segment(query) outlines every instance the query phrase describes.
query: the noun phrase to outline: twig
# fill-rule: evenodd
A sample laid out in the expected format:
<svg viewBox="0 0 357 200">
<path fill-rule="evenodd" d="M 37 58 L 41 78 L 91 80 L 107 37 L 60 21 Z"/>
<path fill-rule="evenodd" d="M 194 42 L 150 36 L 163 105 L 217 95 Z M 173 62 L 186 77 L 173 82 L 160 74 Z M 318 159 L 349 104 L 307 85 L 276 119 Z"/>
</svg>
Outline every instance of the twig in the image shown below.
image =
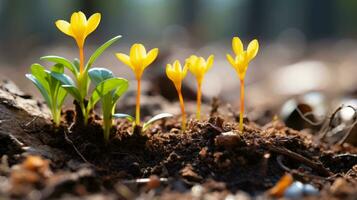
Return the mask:
<svg viewBox="0 0 357 200">
<path fill-rule="evenodd" d="M 92 165 L 80 152 L 74 144 L 72 140 L 70 139 L 69 138 L 67 134 L 67 131 L 64 131 L 65 139 L 68 143 L 70 143 L 76 152 L 81 158 L 85 163 Z"/>
<path fill-rule="evenodd" d="M 292 174 L 297 175 L 301 177 L 309 177 L 313 179 L 319 179 L 326 180 L 326 178 L 324 177 L 313 175 L 298 171 L 299 170 L 293 169 L 292 169 L 286 166 L 283 162 L 283 157 L 284 159 L 283 155 L 280 155 L 276 157 L 277 161 L 277 162 L 282 169 Z"/>
<path fill-rule="evenodd" d="M 319 121 L 314 122 L 308 118 L 308 116 L 311 116 L 309 115 L 313 116 L 313 112 L 309 112 L 303 113 L 298 106 L 297 108 L 296 106 L 296 109 L 301 118 L 303 118 L 305 121 L 314 126 L 318 126 L 322 124 L 325 120 L 326 119 L 322 119 L 321 121 Z"/>
<path fill-rule="evenodd" d="M 216 131 L 220 133 L 226 132 L 221 128 L 216 126 L 211 123 L 208 122 L 207 125 L 208 125 Z"/>
<path fill-rule="evenodd" d="M 305 157 L 286 148 L 282 147 L 270 146 L 272 147 L 268 147 L 268 150 L 279 154 L 284 155 L 290 158 L 298 161 L 310 167 L 320 174 L 324 176 L 330 176 L 331 174 L 331 172 L 326 169 L 321 163 L 317 163 Z"/>
</svg>

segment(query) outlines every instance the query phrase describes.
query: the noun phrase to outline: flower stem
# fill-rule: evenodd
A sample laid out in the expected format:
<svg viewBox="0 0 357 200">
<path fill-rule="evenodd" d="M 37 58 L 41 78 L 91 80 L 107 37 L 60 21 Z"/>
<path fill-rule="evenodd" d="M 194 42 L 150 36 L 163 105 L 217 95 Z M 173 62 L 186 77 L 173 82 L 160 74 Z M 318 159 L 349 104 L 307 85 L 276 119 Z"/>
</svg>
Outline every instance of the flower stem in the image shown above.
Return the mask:
<svg viewBox="0 0 357 200">
<path fill-rule="evenodd" d="M 180 105 L 182 116 L 182 132 L 184 132 L 186 128 L 186 115 L 185 111 L 184 102 L 182 94 L 181 89 L 180 87 L 177 87 L 178 96 L 179 96 Z"/>
<path fill-rule="evenodd" d="M 137 90 L 136 105 L 136 125 L 140 125 L 140 101 L 141 85 L 141 79 L 139 78 L 137 78 Z"/>
<path fill-rule="evenodd" d="M 83 46 L 81 46 L 83 47 L 79 46 L 79 50 L 80 62 L 80 75 L 82 75 L 84 70 L 84 50 Z"/>
<path fill-rule="evenodd" d="M 242 133 L 243 131 L 243 124 L 244 108 L 244 79 L 241 79 L 240 82 L 241 87 L 239 88 L 241 88 L 240 91 L 240 114 L 239 125 L 239 129 Z"/>
<path fill-rule="evenodd" d="M 197 84 L 197 108 L 196 117 L 199 121 L 200 120 L 201 114 L 201 95 L 202 97 L 201 90 L 201 81 L 198 81 Z"/>
</svg>

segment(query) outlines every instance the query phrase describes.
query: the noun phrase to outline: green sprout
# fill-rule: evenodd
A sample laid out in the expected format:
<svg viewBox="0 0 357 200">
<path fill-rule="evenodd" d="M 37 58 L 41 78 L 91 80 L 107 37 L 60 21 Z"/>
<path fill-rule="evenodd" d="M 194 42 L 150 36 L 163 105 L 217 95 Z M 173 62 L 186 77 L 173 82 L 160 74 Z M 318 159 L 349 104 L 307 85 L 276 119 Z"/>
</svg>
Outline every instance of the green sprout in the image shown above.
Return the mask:
<svg viewBox="0 0 357 200">
<path fill-rule="evenodd" d="M 174 117 L 173 116 L 173 115 L 169 113 L 160 113 L 151 118 L 147 121 L 143 123 L 143 125 L 141 129 L 141 133 L 144 133 L 150 126 L 151 125 L 155 122 L 164 118 Z M 133 123 L 133 127 L 139 125 L 136 125 L 134 117 L 130 115 L 122 113 L 117 113 L 113 115 L 113 117 L 118 118 L 122 118 L 126 119 L 130 122 Z"/>
<path fill-rule="evenodd" d="M 90 57 L 84 68 L 83 72 L 81 72 L 80 67 L 80 62 L 76 59 L 72 62 L 65 58 L 53 55 L 47 56 L 42 57 L 41 60 L 49 61 L 55 63 L 61 64 L 69 70 L 73 75 L 75 79 L 75 82 L 70 79 L 66 74 L 62 73 L 52 73 L 53 77 L 61 82 L 63 88 L 78 102 L 83 115 L 84 120 L 84 124 L 87 124 L 90 112 L 91 106 L 86 106 L 86 98 L 88 94 L 89 89 L 90 81 L 88 74 L 88 72 L 92 65 L 101 54 L 109 47 L 115 42 L 119 40 L 121 37 L 120 35 L 111 39 L 98 48 Z"/>
<path fill-rule="evenodd" d="M 103 122 L 104 138 L 106 142 L 109 140 L 110 132 L 112 125 L 112 120 L 116 104 L 120 97 L 127 91 L 129 84 L 126 79 L 119 78 L 115 78 L 113 74 L 110 70 L 103 68 L 91 68 L 88 72 L 90 78 L 94 83 L 96 87 L 92 96 L 89 100 L 88 105 L 91 106 L 91 104 L 95 103 L 98 98 L 101 98 L 102 108 Z M 115 84 L 114 89 L 110 90 L 111 84 Z"/>
<path fill-rule="evenodd" d="M 61 87 L 61 83 L 57 80 L 51 76 L 51 73 L 63 73 L 64 69 L 63 65 L 59 64 L 54 65 L 50 71 L 46 70 L 42 65 L 38 64 L 33 64 L 31 67 L 31 73 L 24 75 L 30 80 L 31 80 L 38 89 L 45 100 L 45 101 L 51 112 L 52 118 L 55 125 L 58 126 L 60 125 L 61 111 L 64 101 L 67 95 L 67 91 Z"/>
</svg>

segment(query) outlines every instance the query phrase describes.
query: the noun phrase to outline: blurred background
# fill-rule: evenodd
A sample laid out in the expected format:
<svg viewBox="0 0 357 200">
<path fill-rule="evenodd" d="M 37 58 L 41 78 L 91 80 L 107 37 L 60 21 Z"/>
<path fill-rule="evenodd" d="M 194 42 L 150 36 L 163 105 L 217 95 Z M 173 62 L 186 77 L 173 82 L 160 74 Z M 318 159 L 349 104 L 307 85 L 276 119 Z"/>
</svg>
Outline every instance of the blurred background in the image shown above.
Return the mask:
<svg viewBox="0 0 357 200">
<path fill-rule="evenodd" d="M 334 108 L 343 103 L 356 104 L 357 86 L 357 0 L 289 0 L 271 0 L 267 1 L 257 0 L 109 0 L 102 1 L 86 0 L 64 0 L 58 1 L 38 0 L 34 1 L 22 0 L 0 0 L 0 79 L 11 79 L 23 90 L 36 97 L 40 97 L 34 86 L 24 76 L 32 63 L 39 62 L 43 64 L 38 58 L 44 55 L 53 54 L 72 59 L 79 56 L 74 40 L 57 30 L 54 23 L 57 19 L 69 20 L 74 11 L 82 10 L 87 16 L 96 12 L 102 13 L 102 20 L 98 29 L 87 38 L 85 49 L 87 56 L 97 47 L 115 35 L 123 35 L 122 39 L 114 45 L 94 64 L 98 67 L 108 67 L 118 76 L 133 80 L 133 73 L 114 57 L 114 52 L 128 53 L 131 45 L 136 42 L 142 43 L 149 49 L 157 47 L 161 50 L 159 58 L 144 74 L 148 96 L 159 94 L 168 102 L 176 100 L 176 94 L 171 84 L 164 75 L 166 63 L 171 63 L 176 59 L 182 61 L 191 54 L 207 57 L 211 54 L 215 54 L 215 63 L 206 76 L 203 86 L 203 92 L 205 103 L 210 103 L 213 96 L 236 107 L 239 99 L 239 80 L 234 70 L 225 59 L 226 53 L 231 53 L 231 40 L 233 36 L 239 36 L 246 46 L 254 37 L 258 39 L 261 47 L 256 59 L 250 64 L 246 78 L 246 102 L 248 109 L 263 108 L 267 106 L 280 108 L 291 99 L 316 105 L 325 105 L 317 110 L 319 115 L 326 114 L 330 108 Z M 195 101 L 195 80 L 190 74 L 185 81 L 185 99 Z M 131 87 L 135 92 L 135 81 L 131 81 Z"/>
</svg>

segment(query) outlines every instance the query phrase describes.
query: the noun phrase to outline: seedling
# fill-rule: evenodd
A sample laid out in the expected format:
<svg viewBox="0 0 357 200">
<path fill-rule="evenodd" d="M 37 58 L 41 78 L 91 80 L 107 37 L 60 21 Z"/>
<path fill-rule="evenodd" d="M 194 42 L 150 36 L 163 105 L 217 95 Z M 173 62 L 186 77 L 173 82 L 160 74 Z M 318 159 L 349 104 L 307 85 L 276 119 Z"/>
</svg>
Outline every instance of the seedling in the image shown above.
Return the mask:
<svg viewBox="0 0 357 200">
<path fill-rule="evenodd" d="M 113 74 L 110 70 L 103 68 L 93 68 L 88 71 L 90 79 L 94 82 L 96 87 L 95 92 L 92 97 L 89 101 L 88 105 L 94 104 L 97 97 L 101 98 L 102 107 L 103 123 L 104 137 L 105 141 L 109 141 L 110 132 L 112 125 L 112 118 L 116 104 L 119 99 L 127 90 L 129 85 L 126 79 L 119 78 L 115 78 Z M 106 89 L 103 87 L 110 86 L 107 84 L 102 84 L 107 82 L 105 81 L 110 81 L 116 85 L 112 91 L 106 92 Z"/>
<path fill-rule="evenodd" d="M 255 39 L 249 43 L 249 44 L 246 51 L 244 51 L 242 42 L 241 41 L 239 37 L 234 37 L 232 41 L 232 48 L 235 55 L 234 60 L 233 57 L 229 54 L 227 54 L 227 59 L 236 71 L 240 80 L 241 85 L 240 96 L 240 112 L 239 129 L 242 133 L 243 129 L 243 125 L 244 105 L 244 80 L 248 66 L 251 60 L 257 55 L 259 48 L 259 44 L 257 40 Z"/>
<path fill-rule="evenodd" d="M 207 60 L 207 61 L 202 57 L 198 57 L 194 55 L 193 55 L 186 59 L 186 63 L 188 64 L 188 68 L 191 73 L 195 76 L 197 83 L 197 105 L 196 118 L 199 120 L 201 116 L 201 90 L 202 82 L 204 78 L 204 76 L 210 68 L 211 68 L 214 61 L 214 55 L 210 55 Z"/>
<path fill-rule="evenodd" d="M 71 71 L 75 79 L 75 82 L 67 80 L 69 77 L 62 73 L 58 73 L 54 74 L 54 78 L 58 79 L 62 84 L 62 85 L 74 98 L 79 104 L 82 112 L 85 124 L 87 123 L 89 115 L 89 110 L 86 110 L 88 107 L 85 102 L 89 90 L 90 80 L 88 76 L 88 71 L 99 56 L 110 46 L 121 38 L 121 36 L 117 36 L 111 39 L 98 48 L 90 57 L 87 63 L 85 65 L 84 52 L 84 44 L 86 37 L 96 29 L 99 24 L 101 16 L 99 13 L 94 14 L 87 20 L 85 15 L 81 12 L 74 12 L 71 17 L 70 23 L 63 20 L 56 21 L 56 27 L 64 33 L 74 38 L 77 44 L 79 51 L 79 55 L 80 59 L 79 61 L 76 59 L 72 62 L 62 57 L 52 55 L 43 57 L 40 59 L 62 64 Z"/>
<path fill-rule="evenodd" d="M 177 60 L 171 65 L 172 64 L 167 64 L 166 68 L 166 72 L 167 76 L 173 83 L 177 91 L 179 98 L 182 116 L 182 131 L 184 132 L 186 128 L 186 115 L 185 111 L 184 102 L 181 90 L 182 86 L 182 81 L 185 77 L 187 74 L 188 67 L 187 64 L 182 68 L 182 67 L 179 61 Z"/>
<path fill-rule="evenodd" d="M 61 111 L 62 106 L 67 95 L 67 91 L 61 87 L 61 83 L 57 80 L 51 76 L 51 72 L 63 73 L 64 69 L 63 65 L 57 64 L 52 67 L 51 71 L 45 70 L 45 68 L 39 64 L 33 64 L 31 67 L 31 74 L 26 74 L 26 77 L 32 81 L 38 89 L 43 97 L 45 101 L 51 112 L 52 118 L 55 125 L 59 126 L 60 123 Z"/>
<path fill-rule="evenodd" d="M 135 125 L 140 125 L 140 108 L 141 78 L 144 71 L 156 58 L 159 52 L 158 48 L 155 48 L 151 50 L 147 53 L 145 47 L 141 44 L 136 44 L 133 44 L 130 50 L 130 55 L 128 55 L 121 53 L 116 53 L 116 57 L 122 62 L 126 65 L 130 67 L 133 71 L 135 75 L 137 82 L 137 88 L 136 107 Z"/>
<path fill-rule="evenodd" d="M 169 113 L 161 113 L 154 116 L 147 121 L 143 123 L 143 126 L 141 128 L 141 133 L 144 133 L 150 126 L 151 125 L 155 122 L 162 119 L 166 118 L 173 117 L 173 115 Z M 117 113 L 112 116 L 115 118 L 123 118 L 133 123 L 133 127 L 136 126 L 135 118 L 133 116 L 126 114 L 121 113 Z"/>
</svg>

